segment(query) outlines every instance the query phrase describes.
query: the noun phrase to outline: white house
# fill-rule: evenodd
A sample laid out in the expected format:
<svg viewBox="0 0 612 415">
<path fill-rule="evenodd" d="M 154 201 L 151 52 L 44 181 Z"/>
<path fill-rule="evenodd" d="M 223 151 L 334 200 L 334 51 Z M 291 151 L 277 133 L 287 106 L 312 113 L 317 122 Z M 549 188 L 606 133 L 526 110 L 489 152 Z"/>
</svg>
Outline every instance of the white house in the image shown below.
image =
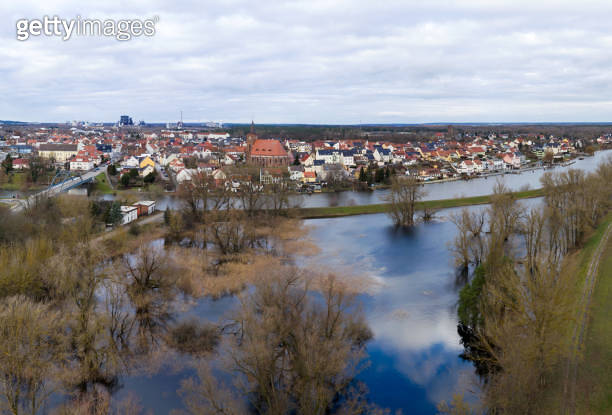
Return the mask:
<svg viewBox="0 0 612 415">
<path fill-rule="evenodd" d="M 341 154 L 340 161 L 342 165 L 347 166 L 353 166 L 355 165 L 354 156 L 353 152 L 345 150 L 341 152 Z"/>
<path fill-rule="evenodd" d="M 488 170 L 496 171 L 498 170 L 502 170 L 505 168 L 505 164 L 502 159 L 497 158 L 493 158 L 493 159 L 488 160 Z"/>
<path fill-rule="evenodd" d="M 168 154 L 164 153 L 159 156 L 159 164 L 166 166 L 174 160 L 178 158 L 178 154 L 173 153 Z"/>
<path fill-rule="evenodd" d="M 127 158 L 121 163 L 121 167 L 127 169 L 138 168 L 140 163 L 139 162 L 137 158 L 133 156 L 131 156 Z"/>
<path fill-rule="evenodd" d="M 181 169 L 176 176 L 176 180 L 179 184 L 187 181 L 191 181 L 193 176 L 197 175 L 198 173 L 197 169 Z"/>
<path fill-rule="evenodd" d="M 211 174 L 216 183 L 220 183 L 225 181 L 226 179 L 227 181 L 227 176 L 224 171 L 220 168 L 218 169 L 217 169 Z"/>
<path fill-rule="evenodd" d="M 128 224 L 134 221 L 138 218 L 138 208 L 135 206 L 121 206 L 120 209 L 121 209 L 122 217 L 121 224 L 124 225 Z"/>
<path fill-rule="evenodd" d="M 374 159 L 379 162 L 387 163 L 390 162 L 392 156 L 391 154 L 391 150 L 382 148 L 383 147 L 375 147 L 375 149 L 373 153 Z"/>
<path fill-rule="evenodd" d="M 474 159 L 473 162 L 474 168 L 474 172 L 476 173 L 483 172 L 484 170 L 484 164 L 478 159 Z"/>
<path fill-rule="evenodd" d="M 13 169 L 17 170 L 21 170 L 29 168 L 29 160 L 24 158 L 18 158 L 12 160 L 12 165 Z"/>
<path fill-rule="evenodd" d="M 75 171 L 88 171 L 94 168 L 94 161 L 90 157 L 84 156 L 76 156 L 70 160 L 70 170 Z"/>
<path fill-rule="evenodd" d="M 301 161 L 300 159 L 301 164 L 308 167 L 313 165 L 314 163 L 315 157 L 311 154 L 307 154 L 306 156 L 302 157 Z"/>
<path fill-rule="evenodd" d="M 508 153 L 503 155 L 503 162 L 510 168 L 520 168 L 521 164 L 521 162 L 520 157 L 518 157 L 513 153 Z"/>
<path fill-rule="evenodd" d="M 455 168 L 458 173 L 463 174 L 470 174 L 474 173 L 474 163 L 470 160 L 464 160 L 459 163 L 455 165 Z"/>
<path fill-rule="evenodd" d="M 226 153 L 221 161 L 221 163 L 227 166 L 228 165 L 232 165 L 236 163 L 236 161 L 229 155 L 227 154 Z"/>
<path fill-rule="evenodd" d="M 335 150 L 325 149 L 317 149 L 316 152 L 316 160 L 322 160 L 327 164 L 336 164 L 340 162 L 340 155 L 339 151 Z"/>
<path fill-rule="evenodd" d="M 288 168 L 290 176 L 289 175 L 290 180 L 295 181 L 301 181 L 304 176 L 304 167 L 302 166 L 288 166 Z"/>
</svg>

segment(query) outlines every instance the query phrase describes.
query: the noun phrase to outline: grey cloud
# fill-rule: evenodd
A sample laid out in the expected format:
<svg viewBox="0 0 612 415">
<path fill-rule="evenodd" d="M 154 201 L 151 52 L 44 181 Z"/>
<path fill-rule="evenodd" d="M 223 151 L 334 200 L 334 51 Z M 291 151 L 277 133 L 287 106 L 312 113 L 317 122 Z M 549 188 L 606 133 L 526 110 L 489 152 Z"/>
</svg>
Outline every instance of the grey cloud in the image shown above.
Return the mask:
<svg viewBox="0 0 612 415">
<path fill-rule="evenodd" d="M 0 104 L 0 119 L 47 121 L 78 119 L 113 121 L 124 111 L 148 121 L 173 120 L 182 108 L 188 120 L 248 121 L 252 115 L 260 122 L 306 122 L 317 123 L 471 121 L 606 121 L 612 109 L 611 92 L 612 35 L 606 18 L 612 10 L 610 2 L 535 1 L 470 1 L 458 3 L 450 1 L 289 1 L 170 2 L 154 1 L 117 2 L 57 0 L 43 3 L 32 1 L 0 5 L 0 92 L 4 98 Z M 39 18 L 45 14 L 73 17 L 126 18 L 161 16 L 156 37 L 125 42 L 95 38 L 77 38 L 64 42 L 57 39 L 35 38 L 25 42 L 16 42 L 14 28 L 16 18 Z"/>
</svg>

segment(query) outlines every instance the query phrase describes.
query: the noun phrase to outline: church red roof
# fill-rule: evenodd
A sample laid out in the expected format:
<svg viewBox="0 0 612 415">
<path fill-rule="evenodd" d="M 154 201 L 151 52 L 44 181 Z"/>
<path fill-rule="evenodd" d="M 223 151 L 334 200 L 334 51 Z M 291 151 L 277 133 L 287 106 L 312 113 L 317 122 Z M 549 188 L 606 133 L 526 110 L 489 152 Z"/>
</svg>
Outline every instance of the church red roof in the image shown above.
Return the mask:
<svg viewBox="0 0 612 415">
<path fill-rule="evenodd" d="M 285 157 L 289 155 L 281 143 L 277 140 L 271 139 L 258 139 L 252 144 L 251 156 L 268 156 Z"/>
</svg>

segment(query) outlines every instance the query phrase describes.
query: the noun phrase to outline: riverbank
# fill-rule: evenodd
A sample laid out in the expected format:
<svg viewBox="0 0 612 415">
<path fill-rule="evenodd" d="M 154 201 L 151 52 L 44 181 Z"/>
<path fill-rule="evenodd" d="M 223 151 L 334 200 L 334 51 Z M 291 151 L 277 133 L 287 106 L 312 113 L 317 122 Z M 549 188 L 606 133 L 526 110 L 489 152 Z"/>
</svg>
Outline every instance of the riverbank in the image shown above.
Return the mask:
<svg viewBox="0 0 612 415">
<path fill-rule="evenodd" d="M 38 191 L 43 189 L 47 186 L 39 184 L 28 183 L 28 179 L 29 175 L 24 172 L 11 172 L 9 178 L 10 176 L 10 181 L 0 184 L 0 191 L 12 192 L 33 191 Z"/>
<path fill-rule="evenodd" d="M 303 208 L 295 209 L 295 216 L 304 219 L 327 218 L 384 213 L 388 212 L 390 207 L 389 203 L 378 204 L 347 206 L 321 207 Z M 491 202 L 492 195 L 480 196 L 461 198 L 434 200 L 417 202 L 417 209 L 442 209 L 487 204 Z M 534 198 L 543 196 L 543 189 L 534 189 L 525 191 L 513 192 L 514 196 L 518 199 Z"/>
</svg>

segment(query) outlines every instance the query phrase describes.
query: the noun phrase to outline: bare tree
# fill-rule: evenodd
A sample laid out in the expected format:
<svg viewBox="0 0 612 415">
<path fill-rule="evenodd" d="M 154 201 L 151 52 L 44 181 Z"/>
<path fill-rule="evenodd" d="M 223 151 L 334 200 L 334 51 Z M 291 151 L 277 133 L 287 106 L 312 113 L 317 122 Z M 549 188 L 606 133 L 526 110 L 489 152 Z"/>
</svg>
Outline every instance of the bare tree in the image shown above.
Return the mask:
<svg viewBox="0 0 612 415">
<path fill-rule="evenodd" d="M 63 351 L 63 321 L 60 313 L 22 296 L 16 296 L 5 299 L 0 306 L 0 407 L 3 413 L 35 415 L 42 409 L 53 390 L 51 386 L 57 379 L 59 367 L 66 357 Z"/>
<path fill-rule="evenodd" d="M 389 214 L 396 226 L 414 226 L 414 217 L 416 210 L 416 203 L 426 194 L 421 184 L 414 176 L 402 177 L 395 176 L 392 181 L 390 192 L 386 199 L 390 206 Z"/>
<path fill-rule="evenodd" d="M 248 180 L 241 182 L 237 194 L 238 198 L 240 202 L 240 206 L 248 217 L 253 217 L 264 207 L 265 199 L 264 201 L 263 185 L 259 184 L 252 180 Z"/>
<path fill-rule="evenodd" d="M 303 276 L 294 268 L 282 267 L 269 270 L 267 276 L 256 285 L 256 290 L 243 298 L 241 307 L 233 318 L 233 337 L 230 344 L 227 370 L 239 379 L 238 388 L 257 412 L 263 414 L 325 414 L 335 408 L 338 396 L 346 392 L 354 376 L 362 369 L 365 356 L 365 343 L 372 336 L 360 313 L 355 309 L 354 296 L 347 293 L 340 283 L 332 276 L 324 278 L 319 284 L 323 297 L 323 303 L 312 300 Z M 210 371 L 200 370 L 200 381 L 191 380 L 183 385 L 182 393 L 191 414 L 206 413 L 229 414 L 245 413 L 234 404 L 243 402 L 224 386 L 217 383 Z"/>
<path fill-rule="evenodd" d="M 287 210 L 289 206 L 289 185 L 284 181 L 272 183 L 264 187 L 266 201 L 265 206 L 270 214 L 278 216 Z"/>
<path fill-rule="evenodd" d="M 450 220 L 457 226 L 458 233 L 451 248 L 455 255 L 455 262 L 462 270 L 467 271 L 470 264 L 479 265 L 483 259 L 486 253 L 487 242 L 485 232 L 485 226 L 487 222 L 486 211 L 482 210 L 471 213 L 469 209 L 465 208 L 458 214 L 454 214 L 450 216 Z"/>
<path fill-rule="evenodd" d="M 176 279 L 176 275 L 169 266 L 170 262 L 165 251 L 161 248 L 146 245 L 140 247 L 134 255 L 125 255 L 122 262 L 123 271 L 121 275 L 127 295 L 134 311 L 134 320 L 136 324 L 138 350 L 146 352 L 150 347 L 158 344 L 167 329 L 167 325 L 172 319 L 171 301 L 174 296 L 174 290 Z"/>
</svg>

